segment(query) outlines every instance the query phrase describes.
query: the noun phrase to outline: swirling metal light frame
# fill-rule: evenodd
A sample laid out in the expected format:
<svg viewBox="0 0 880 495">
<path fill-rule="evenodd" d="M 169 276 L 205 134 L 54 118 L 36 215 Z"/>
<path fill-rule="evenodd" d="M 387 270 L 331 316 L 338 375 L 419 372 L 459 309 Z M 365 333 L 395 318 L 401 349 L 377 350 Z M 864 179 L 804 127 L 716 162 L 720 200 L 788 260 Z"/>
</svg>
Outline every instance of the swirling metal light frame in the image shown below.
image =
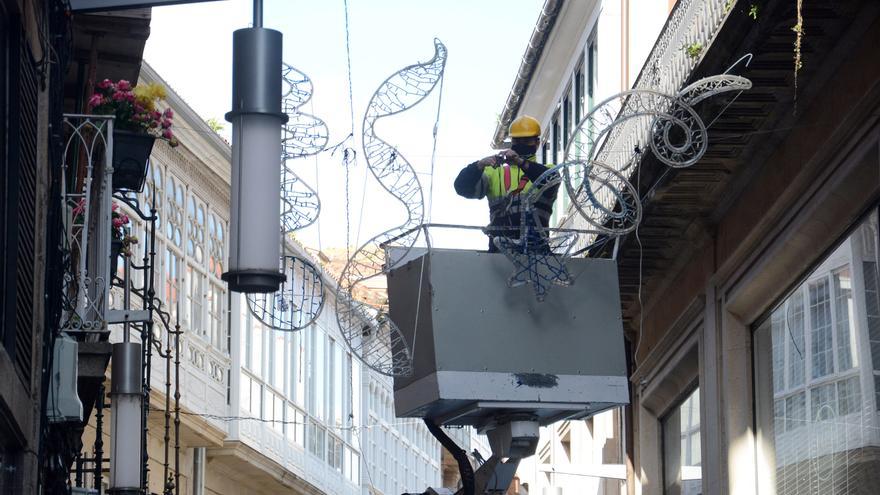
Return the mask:
<svg viewBox="0 0 880 495">
<path fill-rule="evenodd" d="M 326 148 L 329 138 L 329 131 L 323 119 L 299 111 L 311 99 L 313 92 L 312 82 L 306 74 L 287 64 L 283 64 L 282 77 L 282 107 L 289 118 L 282 131 L 281 206 L 282 255 L 280 259 L 280 266 L 287 279 L 276 292 L 268 294 L 247 294 L 247 302 L 250 313 L 265 326 L 279 331 L 295 331 L 306 327 L 317 319 L 324 307 L 324 283 L 320 272 L 310 261 L 286 253 L 286 235 L 313 224 L 320 215 L 320 200 L 318 194 L 292 170 L 293 160 L 319 153 Z"/>
<path fill-rule="evenodd" d="M 436 38 L 434 44 L 435 52 L 433 58 L 427 62 L 404 67 L 384 80 L 371 97 L 363 119 L 362 140 L 367 167 L 382 187 L 402 203 L 407 212 L 406 221 L 399 226 L 378 234 L 361 245 L 350 257 L 339 278 L 336 305 L 337 321 L 345 339 L 352 351 L 370 368 L 379 373 L 391 376 L 402 376 L 412 373 L 412 358 L 410 349 L 399 329 L 388 317 L 385 308 L 373 308 L 355 299 L 354 292 L 356 286 L 393 268 L 387 264 L 381 249 L 376 248 L 394 237 L 398 244 L 411 249 L 419 235 L 417 227 L 424 222 L 425 210 L 422 187 L 412 165 L 399 151 L 376 134 L 375 126 L 380 119 L 402 113 L 424 100 L 443 78 L 447 56 L 447 48 Z"/>
<path fill-rule="evenodd" d="M 624 235 L 636 229 L 641 219 L 642 207 L 638 192 L 624 174 L 641 156 L 639 144 L 646 141 L 658 160 L 674 168 L 690 167 L 700 160 L 708 148 L 707 126 L 693 107 L 698 103 L 719 94 L 750 89 L 752 83 L 746 78 L 725 73 L 701 79 L 684 88 L 675 95 L 640 89 L 625 91 L 602 101 L 579 122 L 564 152 L 565 161 L 542 174 L 523 199 L 519 240 L 495 239 L 496 245 L 515 264 L 516 270 L 510 279 L 510 285 L 531 284 L 539 301 L 544 299 L 549 284 L 565 286 L 573 283 L 562 260 L 569 255 L 572 239 L 578 232 L 565 233 L 565 249 L 553 248 L 559 240 L 548 239 L 550 248 L 527 249 L 536 243 L 535 236 L 550 235 L 537 227 L 537 215 L 534 205 L 547 189 L 563 183 L 575 212 L 592 227 L 581 233 L 614 237 Z M 618 170 L 606 164 L 615 151 L 632 154 Z M 624 144 L 629 149 L 611 150 L 607 143 L 617 141 L 622 132 L 633 137 Z M 642 129 L 647 129 L 649 135 L 644 137 Z"/>
</svg>

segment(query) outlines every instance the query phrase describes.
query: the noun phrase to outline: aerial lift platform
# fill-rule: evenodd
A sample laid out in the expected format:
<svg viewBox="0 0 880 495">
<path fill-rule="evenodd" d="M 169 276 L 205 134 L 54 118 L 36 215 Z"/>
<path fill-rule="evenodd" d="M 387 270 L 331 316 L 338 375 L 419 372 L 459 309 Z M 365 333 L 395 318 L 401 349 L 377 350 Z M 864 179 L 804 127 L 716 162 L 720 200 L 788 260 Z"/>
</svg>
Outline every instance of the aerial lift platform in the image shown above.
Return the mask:
<svg viewBox="0 0 880 495">
<path fill-rule="evenodd" d="M 527 286 L 511 288 L 508 283 L 513 267 L 504 254 L 463 250 L 390 247 L 386 255 L 394 268 L 387 274 L 390 318 L 400 329 L 413 355 L 413 373 L 394 378 L 396 416 L 422 418 L 437 438 L 458 461 L 464 487 L 457 494 L 501 494 L 507 491 L 520 459 L 533 455 L 538 443 L 538 428 L 562 420 L 581 419 L 630 402 L 616 265 L 613 259 L 566 258 L 566 268 L 573 276 L 572 286 L 553 288 L 541 303 Z M 447 437 L 439 426 L 471 426 L 488 436 L 493 456 L 474 474 L 465 453 Z M 454 493 L 446 489 L 428 489 L 427 494 Z"/>
</svg>

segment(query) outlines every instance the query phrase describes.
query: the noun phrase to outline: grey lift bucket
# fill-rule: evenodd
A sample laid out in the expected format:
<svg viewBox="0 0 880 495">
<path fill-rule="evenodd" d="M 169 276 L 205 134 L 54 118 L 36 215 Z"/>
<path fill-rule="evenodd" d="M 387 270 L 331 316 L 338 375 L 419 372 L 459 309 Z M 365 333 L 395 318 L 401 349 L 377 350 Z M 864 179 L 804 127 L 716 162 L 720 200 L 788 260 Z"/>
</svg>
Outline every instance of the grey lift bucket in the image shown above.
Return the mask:
<svg viewBox="0 0 880 495">
<path fill-rule="evenodd" d="M 606 259 L 568 259 L 567 268 L 575 280 L 572 286 L 551 288 L 545 301 L 537 302 L 530 287 L 509 288 L 507 281 L 515 267 L 504 255 L 460 250 L 414 248 L 408 252 L 389 247 L 388 256 L 394 261 L 404 256 L 410 260 L 388 273 L 388 290 L 391 319 L 398 325 L 413 352 L 413 375 L 394 378 L 396 416 L 427 418 L 445 425 L 468 425 L 481 427 L 500 418 L 527 415 L 537 417 L 542 426 L 563 419 L 585 418 L 612 407 L 629 403 L 616 262 Z"/>
</svg>

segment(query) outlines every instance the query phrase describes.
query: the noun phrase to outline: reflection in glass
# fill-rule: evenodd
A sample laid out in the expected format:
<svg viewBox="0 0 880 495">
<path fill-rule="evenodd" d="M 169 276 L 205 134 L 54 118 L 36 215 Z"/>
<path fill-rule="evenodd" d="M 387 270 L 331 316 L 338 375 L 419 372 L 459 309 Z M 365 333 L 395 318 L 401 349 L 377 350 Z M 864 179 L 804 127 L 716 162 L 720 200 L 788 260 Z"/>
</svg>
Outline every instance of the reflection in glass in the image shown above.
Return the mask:
<svg viewBox="0 0 880 495">
<path fill-rule="evenodd" d="M 758 438 L 761 452 L 770 452 L 772 483 L 776 495 L 875 493 L 880 472 L 880 431 L 877 427 L 877 379 L 880 362 L 880 318 L 877 287 L 877 217 L 875 213 L 867 219 L 795 289 L 755 329 L 755 373 Z M 870 365 L 863 364 L 870 357 Z"/>
</svg>

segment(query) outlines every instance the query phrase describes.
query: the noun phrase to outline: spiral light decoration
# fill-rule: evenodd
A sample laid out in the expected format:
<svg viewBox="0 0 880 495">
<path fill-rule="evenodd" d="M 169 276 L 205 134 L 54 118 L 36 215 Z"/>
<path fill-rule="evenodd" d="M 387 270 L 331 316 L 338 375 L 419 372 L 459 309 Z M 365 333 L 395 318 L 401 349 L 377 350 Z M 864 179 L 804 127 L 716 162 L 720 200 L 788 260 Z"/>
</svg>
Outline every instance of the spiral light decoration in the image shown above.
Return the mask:
<svg viewBox="0 0 880 495">
<path fill-rule="evenodd" d="M 339 278 L 336 306 L 337 322 L 350 348 L 368 367 L 382 374 L 393 376 L 409 375 L 412 370 L 411 352 L 400 331 L 387 315 L 387 309 L 371 307 L 355 299 L 354 292 L 356 286 L 369 279 L 385 273 L 395 267 L 387 265 L 379 245 L 402 234 L 395 240 L 396 244 L 411 248 L 419 235 L 416 227 L 424 223 L 425 211 L 422 187 L 414 168 L 399 151 L 375 134 L 375 125 L 380 119 L 402 113 L 424 100 L 443 78 L 448 49 L 438 40 L 434 39 L 435 52 L 432 59 L 424 63 L 407 66 L 388 77 L 372 95 L 363 119 L 362 138 L 364 154 L 368 169 L 383 188 L 402 203 L 407 212 L 407 219 L 403 224 L 375 236 L 363 244 L 351 255 Z"/>
<path fill-rule="evenodd" d="M 311 100 L 314 87 L 307 75 L 287 64 L 282 65 L 282 108 L 289 118 L 282 131 L 282 166 L 281 171 L 282 199 L 281 206 L 282 254 L 280 261 L 281 270 L 288 277 L 275 293 L 265 294 L 247 294 L 247 302 L 251 314 L 267 327 L 282 331 L 294 331 L 304 328 L 316 320 L 324 306 L 324 290 L 323 281 L 318 269 L 307 260 L 297 256 L 286 254 L 286 235 L 313 224 L 318 218 L 320 211 L 320 201 L 317 193 L 294 172 L 292 166 L 295 159 L 317 154 L 326 147 L 329 137 L 327 125 L 320 118 L 299 111 L 301 107 Z"/>
</svg>

